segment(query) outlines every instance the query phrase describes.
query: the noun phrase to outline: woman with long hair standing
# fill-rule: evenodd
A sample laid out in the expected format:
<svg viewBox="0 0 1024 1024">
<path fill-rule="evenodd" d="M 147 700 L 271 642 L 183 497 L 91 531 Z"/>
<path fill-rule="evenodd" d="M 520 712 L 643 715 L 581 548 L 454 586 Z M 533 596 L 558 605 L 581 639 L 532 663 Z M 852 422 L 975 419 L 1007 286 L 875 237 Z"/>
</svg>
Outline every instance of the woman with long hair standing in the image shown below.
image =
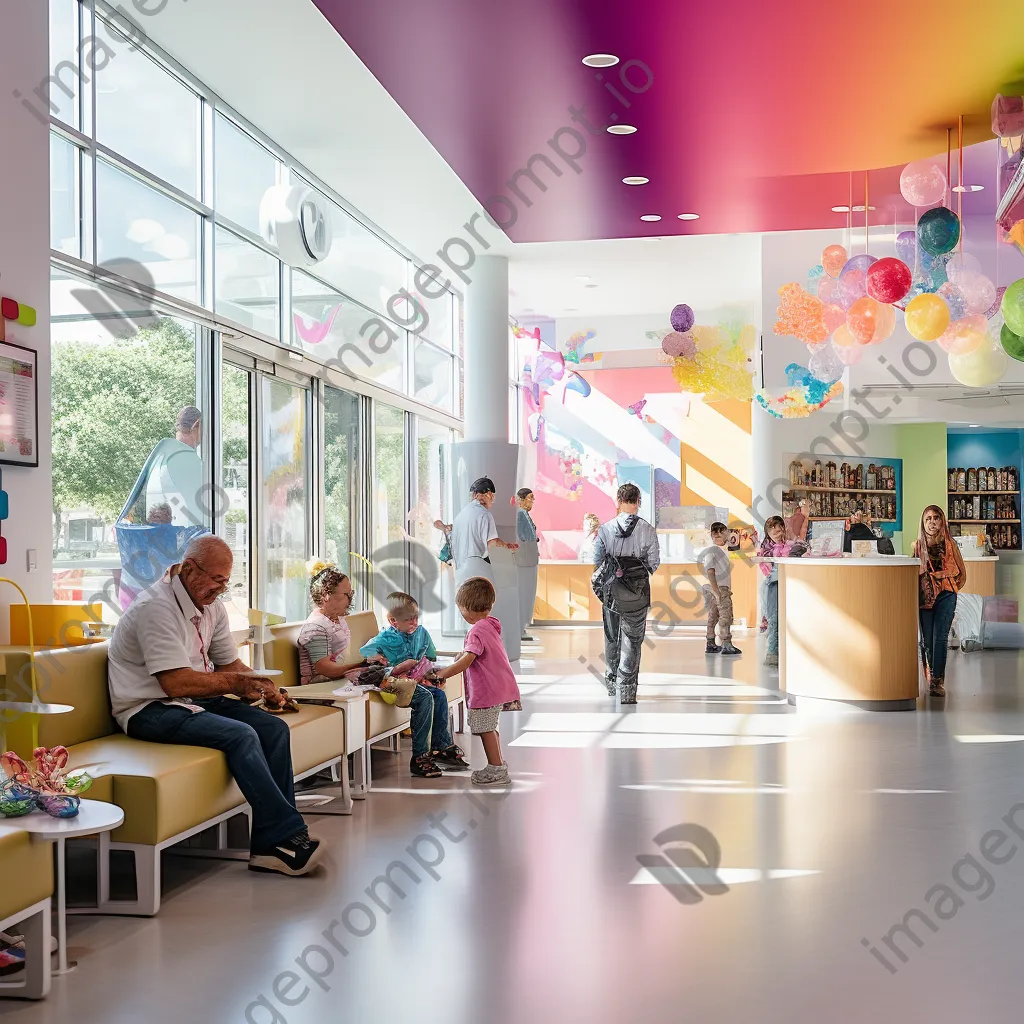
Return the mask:
<svg viewBox="0 0 1024 1024">
<path fill-rule="evenodd" d="M 958 545 L 951 535 L 945 514 L 937 505 L 929 505 L 924 509 L 913 553 L 920 561 L 919 578 L 919 614 L 921 634 L 921 653 L 930 696 L 941 697 L 945 695 L 944 679 L 949 635 L 957 603 L 957 594 L 966 583 L 967 573 Z"/>
</svg>

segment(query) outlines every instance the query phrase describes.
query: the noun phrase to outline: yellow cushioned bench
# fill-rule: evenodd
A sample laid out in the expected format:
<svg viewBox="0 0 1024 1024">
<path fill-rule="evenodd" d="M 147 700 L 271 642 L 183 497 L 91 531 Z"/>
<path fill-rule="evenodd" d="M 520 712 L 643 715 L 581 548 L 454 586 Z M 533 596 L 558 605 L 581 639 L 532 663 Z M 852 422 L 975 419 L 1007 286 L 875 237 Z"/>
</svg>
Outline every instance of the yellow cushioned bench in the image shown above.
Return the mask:
<svg viewBox="0 0 1024 1024">
<path fill-rule="evenodd" d="M 122 907 L 101 897 L 101 910 L 113 913 L 155 914 L 160 906 L 159 851 L 248 809 L 227 768 L 223 753 L 205 747 L 151 743 L 130 738 L 120 730 L 111 715 L 107 679 L 107 642 L 85 646 L 41 651 L 35 656 L 39 691 L 46 702 L 73 704 L 75 711 L 60 716 L 39 716 L 39 742 L 44 746 L 65 745 L 69 750 L 71 767 L 87 769 L 94 780 L 88 797 L 114 803 L 124 810 L 125 822 L 110 835 L 101 837 L 101 859 L 111 849 L 130 849 L 135 855 L 139 899 Z M 293 766 L 297 780 L 340 763 L 344 792 L 348 792 L 348 755 L 362 752 L 346 750 L 345 709 L 305 706 L 300 713 L 281 716 L 291 729 Z M 28 654 L 8 652 L 4 657 L 5 689 L 13 699 L 25 699 Z M 8 724 L 8 744 L 25 758 L 31 756 L 31 728 L 27 716 Z"/>
<path fill-rule="evenodd" d="M 366 707 L 366 744 L 363 766 L 363 783 L 368 788 L 371 782 L 369 749 L 372 745 L 404 731 L 409 725 L 411 711 L 385 702 L 378 693 L 370 692 Z M 283 674 L 276 682 L 283 686 L 296 686 L 300 684 L 297 641 L 304 622 L 292 622 L 269 627 L 273 640 L 263 646 L 264 666 L 281 670 Z M 346 661 L 358 661 L 360 648 L 379 633 L 375 612 L 366 611 L 350 614 L 346 619 L 351 635 L 351 641 Z M 446 680 L 444 688 L 454 720 L 455 712 L 459 715 L 458 732 L 463 730 L 465 715 L 464 682 L 461 674 Z"/>
<path fill-rule="evenodd" d="M 0 996 L 40 999 L 46 996 L 50 987 L 50 903 L 54 888 L 51 846 L 47 843 L 33 843 L 30 835 L 16 824 L 17 819 L 0 820 L 0 931 L 15 931 L 24 935 L 26 946 L 26 969 L 20 980 L 12 981 L 9 987 L 0 988 Z"/>
</svg>

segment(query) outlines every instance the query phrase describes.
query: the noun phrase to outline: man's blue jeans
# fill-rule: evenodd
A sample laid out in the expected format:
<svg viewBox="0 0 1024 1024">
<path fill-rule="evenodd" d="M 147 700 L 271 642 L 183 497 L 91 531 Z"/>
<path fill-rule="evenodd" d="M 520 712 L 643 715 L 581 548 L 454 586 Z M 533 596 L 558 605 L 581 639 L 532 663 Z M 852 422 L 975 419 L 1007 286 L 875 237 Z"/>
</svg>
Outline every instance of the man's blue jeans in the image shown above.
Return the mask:
<svg viewBox="0 0 1024 1024">
<path fill-rule="evenodd" d="M 240 701 L 218 696 L 193 701 L 205 711 L 193 712 L 179 705 L 170 705 L 157 701 L 147 705 L 128 719 L 126 731 L 130 737 L 145 741 L 207 747 L 223 751 L 226 756 L 229 770 L 253 812 L 250 850 L 259 854 L 294 836 L 305 825 L 295 806 L 289 727 L 282 719 Z"/>
<path fill-rule="evenodd" d="M 411 727 L 414 757 L 433 751 L 443 751 L 454 743 L 450 731 L 448 699 L 442 687 L 420 685 L 415 688 L 411 704 Z"/>
</svg>

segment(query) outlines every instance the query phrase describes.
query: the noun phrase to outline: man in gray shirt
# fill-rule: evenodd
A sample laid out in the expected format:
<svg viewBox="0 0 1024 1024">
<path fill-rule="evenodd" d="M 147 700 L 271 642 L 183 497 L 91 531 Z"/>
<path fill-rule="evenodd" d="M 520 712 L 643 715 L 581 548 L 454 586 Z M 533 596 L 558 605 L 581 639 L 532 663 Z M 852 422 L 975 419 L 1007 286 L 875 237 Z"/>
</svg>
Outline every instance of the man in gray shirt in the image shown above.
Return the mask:
<svg viewBox="0 0 1024 1024">
<path fill-rule="evenodd" d="M 602 598 L 606 667 L 605 684 L 609 696 L 615 697 L 617 685 L 620 704 L 635 704 L 642 647 L 645 638 L 647 617 L 651 603 L 649 578 L 660 565 L 660 547 L 654 526 L 638 516 L 641 499 L 640 489 L 634 484 L 625 484 L 619 487 L 616 497 L 617 517 L 599 528 L 594 547 L 595 567 L 609 562 L 604 584 L 598 596 Z"/>
</svg>

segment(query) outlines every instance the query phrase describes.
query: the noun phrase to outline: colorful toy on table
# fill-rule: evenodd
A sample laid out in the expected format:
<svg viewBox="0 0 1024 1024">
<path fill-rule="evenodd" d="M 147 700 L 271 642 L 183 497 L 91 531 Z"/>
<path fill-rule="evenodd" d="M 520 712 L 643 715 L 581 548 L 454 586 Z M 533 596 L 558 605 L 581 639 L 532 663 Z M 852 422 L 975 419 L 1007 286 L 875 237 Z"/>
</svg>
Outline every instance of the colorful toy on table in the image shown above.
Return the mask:
<svg viewBox="0 0 1024 1024">
<path fill-rule="evenodd" d="M 92 778 L 82 769 L 66 772 L 69 754 L 64 746 L 56 746 L 52 748 L 38 747 L 33 751 L 34 765 L 30 767 L 21 757 L 11 750 L 0 756 L 0 761 L 6 777 L 0 787 L 0 810 L 8 817 L 23 815 L 37 807 L 54 817 L 66 818 L 73 817 L 79 813 L 81 795 L 91 786 Z"/>
</svg>

